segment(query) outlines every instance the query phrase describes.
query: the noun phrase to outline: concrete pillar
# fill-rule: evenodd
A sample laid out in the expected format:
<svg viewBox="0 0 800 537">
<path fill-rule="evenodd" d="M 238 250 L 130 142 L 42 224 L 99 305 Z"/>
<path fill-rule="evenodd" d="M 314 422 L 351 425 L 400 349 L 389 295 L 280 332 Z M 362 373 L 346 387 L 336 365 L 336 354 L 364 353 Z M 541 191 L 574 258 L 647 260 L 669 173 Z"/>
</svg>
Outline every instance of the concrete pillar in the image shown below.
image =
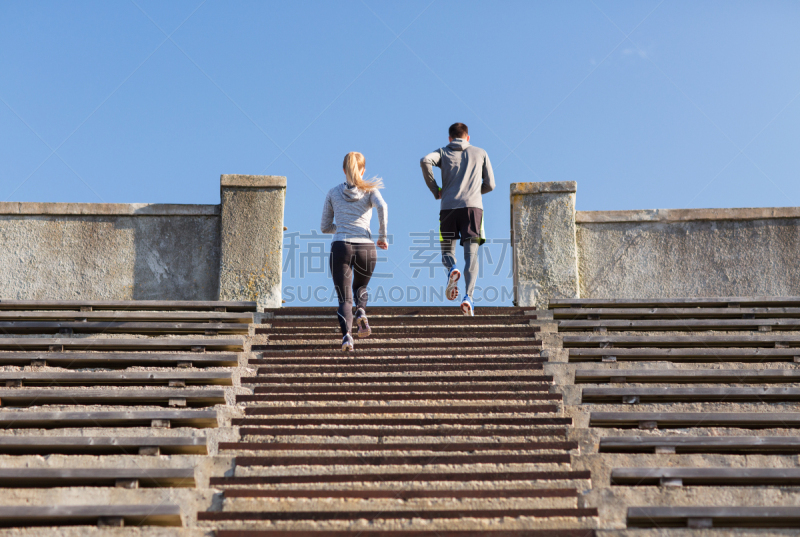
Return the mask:
<svg viewBox="0 0 800 537">
<path fill-rule="evenodd" d="M 511 183 L 511 236 L 513 247 L 515 301 L 517 305 L 534 307 L 538 309 L 546 308 L 550 298 L 579 298 L 578 256 L 576 240 L 575 207 L 576 181 L 563 182 L 535 183 Z"/>
<path fill-rule="evenodd" d="M 286 178 L 277 176 L 221 175 L 221 219 L 220 300 L 237 300 L 256 301 L 260 307 L 281 307 L 281 275 L 284 207 L 286 188 Z"/>
</svg>

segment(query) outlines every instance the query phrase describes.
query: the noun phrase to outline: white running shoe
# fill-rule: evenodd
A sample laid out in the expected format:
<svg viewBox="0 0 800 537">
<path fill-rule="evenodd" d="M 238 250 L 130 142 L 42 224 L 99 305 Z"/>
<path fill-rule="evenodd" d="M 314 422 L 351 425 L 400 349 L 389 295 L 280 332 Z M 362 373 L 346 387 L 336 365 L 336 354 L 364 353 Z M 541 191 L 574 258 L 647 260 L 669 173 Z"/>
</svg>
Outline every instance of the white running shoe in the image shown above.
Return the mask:
<svg viewBox="0 0 800 537">
<path fill-rule="evenodd" d="M 354 343 L 353 339 L 349 333 L 343 337 L 342 344 L 342 351 L 346 352 L 351 351 L 353 351 Z"/>
<path fill-rule="evenodd" d="M 365 311 L 361 307 L 357 311 L 355 320 L 358 327 L 358 331 L 357 334 L 359 338 L 365 338 L 371 336 L 371 331 Z"/>
<path fill-rule="evenodd" d="M 462 312 L 465 316 L 474 316 L 474 308 L 473 301 L 471 297 L 466 294 L 461 304 L 461 308 Z"/>
<path fill-rule="evenodd" d="M 448 275 L 448 284 L 445 291 L 445 295 L 447 299 L 453 301 L 457 299 L 458 295 L 458 290 L 457 283 L 460 278 L 461 274 L 459 270 L 455 267 L 452 267 Z"/>
</svg>

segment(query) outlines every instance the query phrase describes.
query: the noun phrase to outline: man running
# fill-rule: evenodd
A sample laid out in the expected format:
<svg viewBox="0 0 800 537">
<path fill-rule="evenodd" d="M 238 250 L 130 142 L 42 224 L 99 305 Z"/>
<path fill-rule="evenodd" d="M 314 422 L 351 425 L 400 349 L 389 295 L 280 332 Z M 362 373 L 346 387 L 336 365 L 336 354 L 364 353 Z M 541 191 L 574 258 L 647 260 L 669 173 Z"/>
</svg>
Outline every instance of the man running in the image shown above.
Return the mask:
<svg viewBox="0 0 800 537">
<path fill-rule="evenodd" d="M 484 150 L 469 144 L 468 127 L 462 123 L 455 123 L 449 127 L 449 144 L 425 156 L 420 162 L 424 179 L 436 199 L 441 200 L 440 213 L 440 240 L 443 264 L 448 272 L 446 295 L 449 300 L 456 300 L 459 293 L 457 283 L 462 273 L 456 268 L 455 249 L 455 240 L 459 238 L 464 250 L 465 265 L 464 270 L 466 292 L 461 304 L 461 309 L 464 315 L 474 316 L 474 305 L 472 297 L 478 273 L 478 246 L 484 243 L 482 195 L 492 191 L 495 186 L 492 168 L 487 154 Z M 433 172 L 433 165 L 441 168 L 442 188 L 437 185 Z"/>
</svg>

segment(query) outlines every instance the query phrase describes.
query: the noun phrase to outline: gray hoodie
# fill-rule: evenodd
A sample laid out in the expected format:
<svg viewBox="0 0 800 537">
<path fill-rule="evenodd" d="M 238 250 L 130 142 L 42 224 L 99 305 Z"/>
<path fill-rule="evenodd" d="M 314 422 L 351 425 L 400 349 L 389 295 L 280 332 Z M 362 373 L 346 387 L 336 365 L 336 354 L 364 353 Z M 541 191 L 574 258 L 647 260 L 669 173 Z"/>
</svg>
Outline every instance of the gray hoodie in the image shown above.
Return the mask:
<svg viewBox="0 0 800 537">
<path fill-rule="evenodd" d="M 370 231 L 370 223 L 373 207 L 377 208 L 380 226 L 379 235 L 379 240 L 386 240 L 387 232 L 388 207 L 378 190 L 366 192 L 355 187 L 351 187 L 345 182 L 331 189 L 327 194 L 323 208 L 321 223 L 321 233 L 334 234 L 333 241 L 347 241 L 353 243 L 369 243 L 373 241 Z"/>
<path fill-rule="evenodd" d="M 461 139 L 455 139 L 445 147 L 437 150 L 423 157 L 420 162 L 424 178 L 431 192 L 437 197 L 439 189 L 434 176 L 432 168 L 436 166 L 441 168 L 442 183 L 441 194 L 441 210 L 469 207 L 482 209 L 482 195 L 492 191 L 495 187 L 495 183 L 492 168 L 487 154 L 483 149 L 470 145 L 468 141 Z"/>
</svg>

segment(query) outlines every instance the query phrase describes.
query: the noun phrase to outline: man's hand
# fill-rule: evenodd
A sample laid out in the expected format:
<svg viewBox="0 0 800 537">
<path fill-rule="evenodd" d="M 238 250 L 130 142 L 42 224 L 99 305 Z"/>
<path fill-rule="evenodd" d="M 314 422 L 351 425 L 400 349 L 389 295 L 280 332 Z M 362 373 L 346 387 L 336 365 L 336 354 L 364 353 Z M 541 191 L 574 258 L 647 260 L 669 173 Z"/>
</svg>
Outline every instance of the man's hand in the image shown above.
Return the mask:
<svg viewBox="0 0 800 537">
<path fill-rule="evenodd" d="M 442 191 L 440 187 L 438 191 L 439 192 L 435 195 L 435 199 L 437 200 L 441 200 L 442 196 Z"/>
<path fill-rule="evenodd" d="M 384 240 L 378 240 L 377 242 L 377 246 L 382 249 L 384 250 L 388 250 L 388 243 Z"/>
</svg>

